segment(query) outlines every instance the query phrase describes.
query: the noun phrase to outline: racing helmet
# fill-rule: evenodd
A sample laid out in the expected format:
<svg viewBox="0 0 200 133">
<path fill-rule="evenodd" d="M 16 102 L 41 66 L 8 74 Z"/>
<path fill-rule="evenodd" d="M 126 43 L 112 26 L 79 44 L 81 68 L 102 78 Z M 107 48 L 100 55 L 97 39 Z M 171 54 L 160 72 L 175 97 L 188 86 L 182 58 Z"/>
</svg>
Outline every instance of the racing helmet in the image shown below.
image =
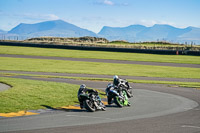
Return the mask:
<svg viewBox="0 0 200 133">
<path fill-rule="evenodd" d="M 112 79 L 116 79 L 120 78 L 116 75 L 112 77 L 114 78 Z"/>
<path fill-rule="evenodd" d="M 85 89 L 87 87 L 85 86 L 87 85 L 84 84 L 80 85 L 81 90 L 82 89 Z"/>
</svg>

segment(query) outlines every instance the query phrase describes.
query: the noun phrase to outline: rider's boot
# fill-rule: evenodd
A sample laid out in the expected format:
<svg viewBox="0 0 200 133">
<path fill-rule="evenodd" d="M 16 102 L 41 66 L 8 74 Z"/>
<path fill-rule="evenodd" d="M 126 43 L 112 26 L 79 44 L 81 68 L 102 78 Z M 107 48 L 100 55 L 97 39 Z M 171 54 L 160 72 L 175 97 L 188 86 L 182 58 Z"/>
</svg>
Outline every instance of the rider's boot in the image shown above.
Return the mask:
<svg viewBox="0 0 200 133">
<path fill-rule="evenodd" d="M 96 102 L 94 102 L 95 105 L 98 111 L 99 110 L 102 108 L 98 106 Z"/>
</svg>

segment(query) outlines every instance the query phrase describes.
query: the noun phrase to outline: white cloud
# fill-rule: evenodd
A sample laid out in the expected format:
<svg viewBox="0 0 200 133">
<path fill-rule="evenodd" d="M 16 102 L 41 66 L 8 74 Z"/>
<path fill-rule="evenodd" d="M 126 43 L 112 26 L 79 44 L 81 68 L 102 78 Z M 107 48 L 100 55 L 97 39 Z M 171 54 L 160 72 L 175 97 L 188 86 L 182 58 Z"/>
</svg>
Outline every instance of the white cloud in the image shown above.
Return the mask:
<svg viewBox="0 0 200 133">
<path fill-rule="evenodd" d="M 37 23 L 43 21 L 56 20 L 60 19 L 59 17 L 54 14 L 41 14 L 25 13 L 15 13 L 11 14 L 13 13 L 4 12 L 0 10 L 0 16 L 1 22 L 0 29 L 7 30 L 7 31 L 11 29 L 17 25 L 21 23 Z"/>
<path fill-rule="evenodd" d="M 92 3 L 99 5 L 105 5 L 112 6 L 116 4 L 110 0 L 97 0 L 98 1 Z"/>
<path fill-rule="evenodd" d="M 113 6 L 128 6 L 129 4 L 125 2 L 124 3 L 114 2 L 110 0 L 98 0 L 95 2 L 92 3 L 95 4 L 100 5 Z"/>
<path fill-rule="evenodd" d="M 159 20 L 143 20 L 145 19 L 139 21 L 136 23 L 147 26 L 152 26 L 156 24 L 164 24 L 171 25 L 175 25 L 175 23 L 161 20 L 157 21 Z"/>
<path fill-rule="evenodd" d="M 103 3 L 107 5 L 114 5 L 114 3 L 112 1 L 108 0 L 104 0 Z"/>
<path fill-rule="evenodd" d="M 26 19 L 41 20 L 56 20 L 60 18 L 54 14 L 33 14 L 28 13 L 24 14 L 17 14 L 15 15 L 23 18 Z"/>
<path fill-rule="evenodd" d="M 59 17 L 54 14 L 40 14 L 26 13 L 16 13 L 12 14 L 0 11 L 0 16 L 2 16 L 6 17 L 4 16 L 9 17 L 7 16 L 14 18 L 21 19 L 36 20 L 55 20 L 60 19 Z"/>
<path fill-rule="evenodd" d="M 54 14 L 47 14 L 46 17 L 51 20 L 55 20 L 60 19 L 59 17 Z"/>
</svg>

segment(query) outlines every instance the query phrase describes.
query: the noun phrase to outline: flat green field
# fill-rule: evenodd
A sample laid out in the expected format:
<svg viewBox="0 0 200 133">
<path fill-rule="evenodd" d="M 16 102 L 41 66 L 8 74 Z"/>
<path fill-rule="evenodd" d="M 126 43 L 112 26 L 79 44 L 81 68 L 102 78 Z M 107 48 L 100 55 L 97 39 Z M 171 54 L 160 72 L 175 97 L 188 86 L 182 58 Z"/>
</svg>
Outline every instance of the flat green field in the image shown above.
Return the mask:
<svg viewBox="0 0 200 133">
<path fill-rule="evenodd" d="M 49 72 L 67 73 L 71 73 L 92 74 L 113 75 L 120 75 L 135 76 L 156 77 L 161 77 L 180 78 L 200 78 L 200 68 L 196 68 L 176 67 L 159 66 L 141 65 L 123 64 L 105 63 L 91 62 L 73 61 L 51 60 L 33 59 L 19 58 L 1 57 L 0 57 L 1 62 L 0 66 L 0 70 L 9 70 L 28 71 Z"/>
<path fill-rule="evenodd" d="M 0 46 L 0 54 L 9 54 L 26 55 L 45 56 L 65 57 L 80 58 L 86 58 L 103 59 L 120 60 L 139 61 L 159 62 L 179 63 L 194 64 L 200 64 L 200 56 L 196 56 L 176 55 L 166 55 L 148 54 L 130 53 L 112 52 L 92 51 L 72 50 L 60 49 L 36 48 L 12 46 Z"/>
</svg>

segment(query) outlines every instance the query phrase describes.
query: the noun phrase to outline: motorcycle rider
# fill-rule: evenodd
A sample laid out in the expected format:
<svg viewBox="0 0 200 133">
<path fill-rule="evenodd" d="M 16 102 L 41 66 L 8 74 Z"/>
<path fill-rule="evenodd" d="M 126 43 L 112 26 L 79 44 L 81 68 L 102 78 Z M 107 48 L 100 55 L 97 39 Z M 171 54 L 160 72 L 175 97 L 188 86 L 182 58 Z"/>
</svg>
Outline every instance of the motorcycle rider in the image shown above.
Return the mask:
<svg viewBox="0 0 200 133">
<path fill-rule="evenodd" d="M 108 94 L 110 90 L 115 90 L 114 85 L 110 83 L 109 83 L 105 91 L 106 91 L 107 99 L 109 105 L 112 104 L 112 98 L 113 97 L 109 96 L 109 94 Z"/>
<path fill-rule="evenodd" d="M 129 89 L 129 86 L 131 88 L 126 80 L 122 79 L 121 79 L 116 75 L 114 76 L 113 77 L 113 82 L 114 88 L 119 90 L 119 95 L 122 96 L 122 87 L 119 85 L 123 82 L 125 82 L 125 83 Z M 130 106 L 131 105 L 129 101 L 128 106 Z"/>
<path fill-rule="evenodd" d="M 119 94 L 122 95 L 122 88 L 118 85 L 122 82 L 122 78 L 121 80 L 116 74 L 114 77 L 113 75 L 113 83 L 114 87 L 119 89 Z"/>
<path fill-rule="evenodd" d="M 128 88 L 130 87 L 126 80 L 122 79 L 120 79 L 116 74 L 113 78 L 113 84 L 116 86 L 118 86 L 120 83 L 125 82 Z"/>
<path fill-rule="evenodd" d="M 80 108 L 83 109 L 83 99 L 81 99 L 80 95 L 83 94 L 87 93 L 91 93 L 94 92 L 97 96 L 98 94 L 99 93 L 95 90 L 94 89 L 90 89 L 86 88 L 86 85 L 85 84 L 81 84 L 83 85 L 80 85 L 80 87 L 78 91 L 78 99 L 80 104 Z M 100 108 L 95 101 L 95 107 L 96 105 L 97 109 L 101 109 Z"/>
<path fill-rule="evenodd" d="M 113 78 L 113 82 L 114 86 L 118 88 L 121 96 L 122 87 L 121 89 L 121 86 L 119 86 L 120 84 L 125 83 L 125 86 L 126 84 L 127 88 L 132 89 L 132 86 L 131 88 L 128 82 L 129 81 L 123 80 L 125 79 L 120 79 L 116 74 Z M 130 97 L 132 97 L 132 94 L 129 92 Z"/>
<path fill-rule="evenodd" d="M 105 90 L 107 97 L 108 104 L 111 105 L 113 102 L 112 98 L 113 99 L 112 93 L 111 95 L 110 92 L 113 91 L 117 91 L 118 89 L 119 88 L 115 86 L 111 83 L 110 82 L 107 86 L 106 90 Z M 126 98 L 122 96 L 122 95 L 118 96 L 125 100 L 124 98 Z M 128 104 L 126 105 L 130 106 L 131 105 L 129 101 L 128 100 Z M 119 91 L 118 90 L 118 92 L 119 92 Z"/>
</svg>

